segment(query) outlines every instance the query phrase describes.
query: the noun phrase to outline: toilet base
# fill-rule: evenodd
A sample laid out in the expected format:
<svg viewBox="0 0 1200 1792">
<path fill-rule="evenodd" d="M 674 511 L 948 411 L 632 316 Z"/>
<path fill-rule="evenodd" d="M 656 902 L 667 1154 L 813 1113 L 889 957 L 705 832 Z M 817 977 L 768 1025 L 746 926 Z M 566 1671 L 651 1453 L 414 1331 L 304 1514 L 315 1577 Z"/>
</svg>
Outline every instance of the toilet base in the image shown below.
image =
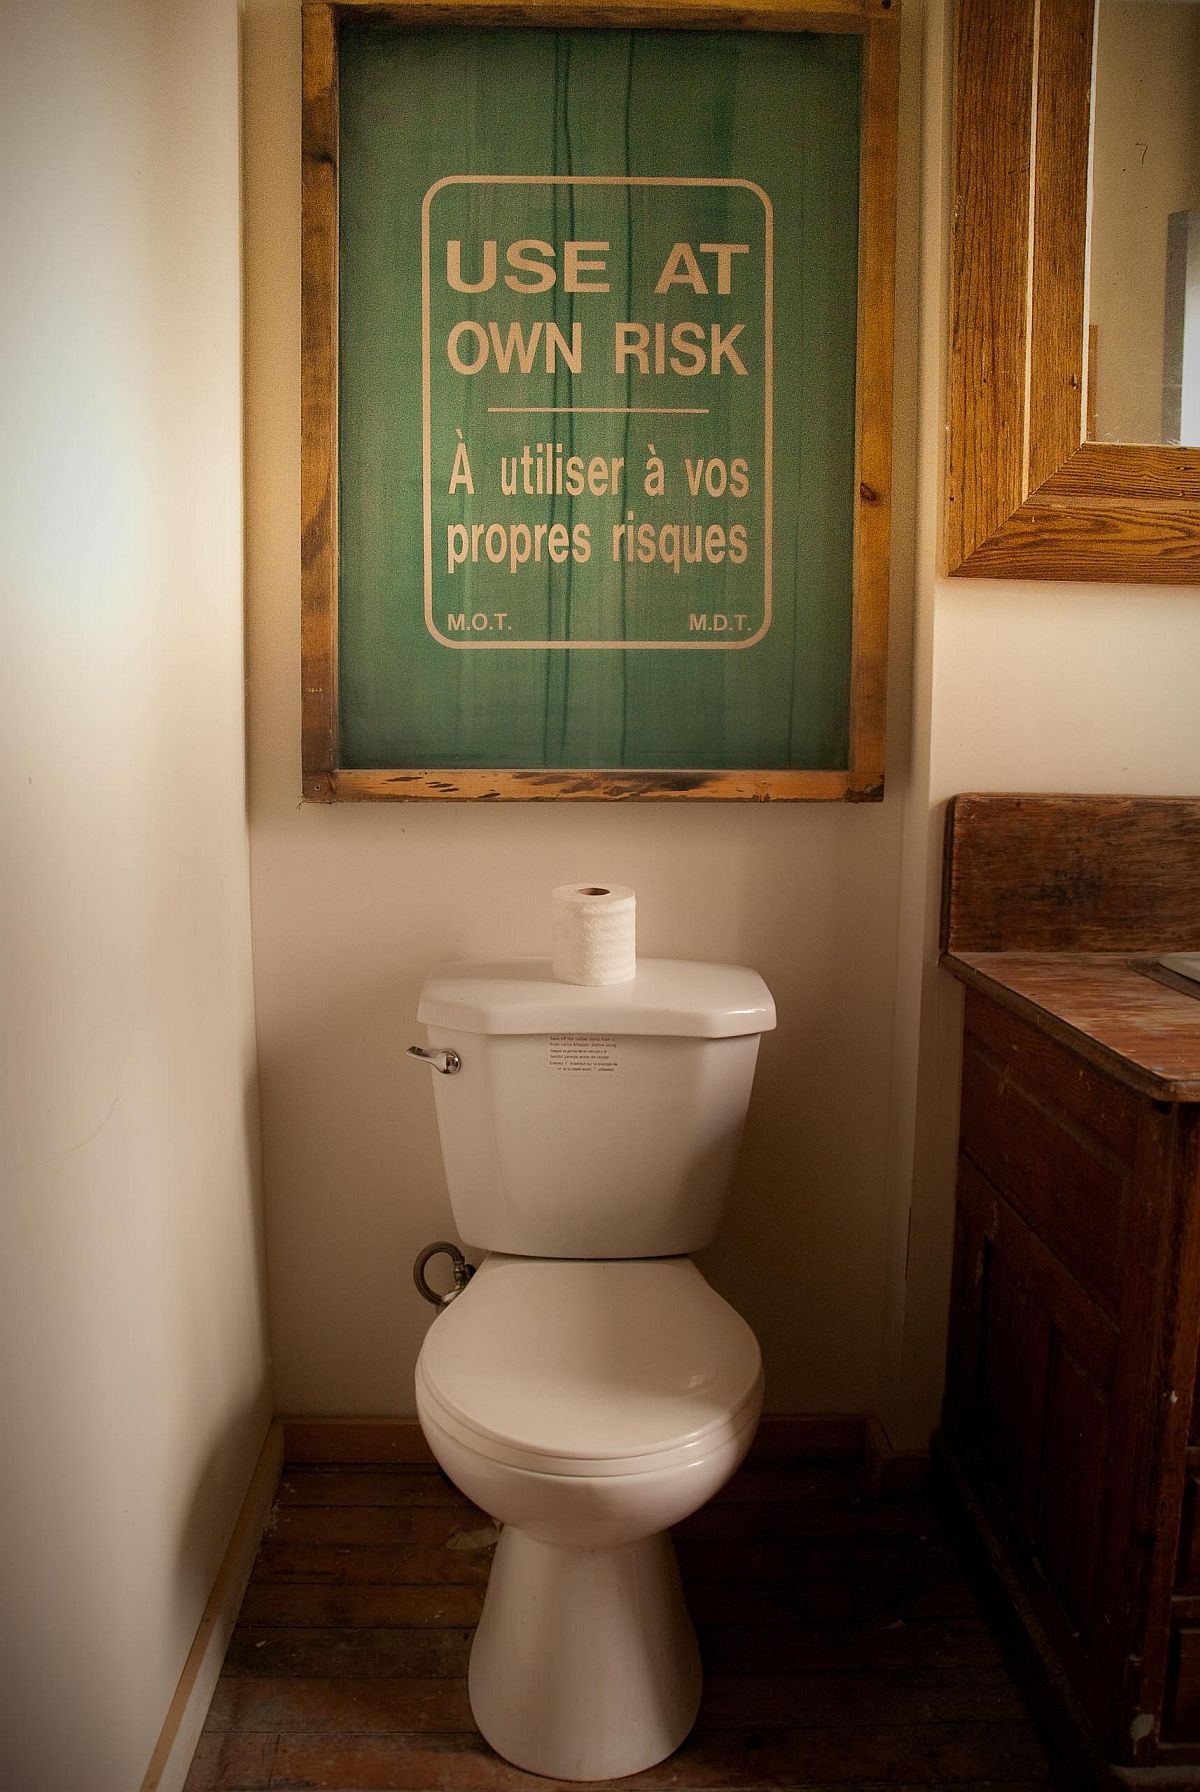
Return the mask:
<svg viewBox="0 0 1200 1792">
<path fill-rule="evenodd" d="M 501 1533 L 469 1665 L 469 1700 L 480 1731 L 499 1755 L 527 1771 L 562 1780 L 607 1780 L 642 1771 L 670 1754 L 690 1731 L 700 1702 L 701 1674 L 698 1645 L 683 1597 L 672 1543 L 666 1532 L 606 1550 L 550 1545 L 508 1525 Z"/>
</svg>

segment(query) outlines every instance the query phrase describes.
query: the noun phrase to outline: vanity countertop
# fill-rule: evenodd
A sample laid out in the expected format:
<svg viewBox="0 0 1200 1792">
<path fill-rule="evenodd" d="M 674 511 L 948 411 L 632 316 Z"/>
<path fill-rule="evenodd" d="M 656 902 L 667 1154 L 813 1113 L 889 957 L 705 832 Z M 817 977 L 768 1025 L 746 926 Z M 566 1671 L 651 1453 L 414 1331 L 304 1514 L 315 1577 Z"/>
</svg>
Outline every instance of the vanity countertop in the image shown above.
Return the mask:
<svg viewBox="0 0 1200 1792">
<path fill-rule="evenodd" d="M 1155 1100 L 1200 1103 L 1200 984 L 1191 995 L 1184 980 L 1165 971 L 1147 975 L 1157 955 L 1151 953 L 1053 952 L 1011 950 L 991 952 L 950 951 L 943 958 L 944 966 L 964 983 L 988 995 L 1081 1054 L 1100 1069 Z"/>
<path fill-rule="evenodd" d="M 1168 1102 L 1200 1102 L 1200 984 L 1156 964 L 1163 955 L 1200 951 L 1200 798 L 987 793 L 957 796 L 949 805 L 942 914 L 943 963 L 959 980 L 986 994 L 1143 1095 Z"/>
</svg>

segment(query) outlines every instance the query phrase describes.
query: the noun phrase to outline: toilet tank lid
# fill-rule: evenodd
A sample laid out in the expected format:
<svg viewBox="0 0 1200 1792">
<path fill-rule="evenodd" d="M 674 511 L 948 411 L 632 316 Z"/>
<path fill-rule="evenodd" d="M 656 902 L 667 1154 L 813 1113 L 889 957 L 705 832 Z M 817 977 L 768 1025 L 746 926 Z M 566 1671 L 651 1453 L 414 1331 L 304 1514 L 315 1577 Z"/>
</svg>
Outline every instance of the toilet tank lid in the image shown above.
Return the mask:
<svg viewBox="0 0 1200 1792">
<path fill-rule="evenodd" d="M 667 959 L 639 959 L 635 978 L 610 986 L 579 986 L 555 980 L 550 959 L 522 958 L 512 960 L 448 962 L 433 966 L 425 981 L 418 1010 L 419 1020 L 431 1026 L 484 1034 L 626 1034 L 716 1038 L 762 1033 L 777 1024 L 773 999 L 761 977 L 750 968 Z"/>
</svg>

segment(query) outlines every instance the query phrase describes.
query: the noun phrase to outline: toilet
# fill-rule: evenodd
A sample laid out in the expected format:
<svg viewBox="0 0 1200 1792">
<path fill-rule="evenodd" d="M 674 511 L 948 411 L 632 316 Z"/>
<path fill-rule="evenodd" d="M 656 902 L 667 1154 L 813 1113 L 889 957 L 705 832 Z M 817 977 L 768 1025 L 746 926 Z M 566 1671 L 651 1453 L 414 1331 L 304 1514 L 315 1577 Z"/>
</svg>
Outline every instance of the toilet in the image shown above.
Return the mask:
<svg viewBox="0 0 1200 1792">
<path fill-rule="evenodd" d="M 418 1012 L 428 1043 L 410 1050 L 433 1066 L 436 1112 L 451 1206 L 462 1241 L 484 1256 L 475 1274 L 452 1292 L 429 1330 L 416 1367 L 417 1416 L 437 1461 L 459 1489 L 502 1526 L 469 1666 L 469 1698 L 480 1731 L 498 1753 L 520 1768 L 557 1779 L 604 1780 L 639 1772 L 670 1754 L 690 1731 L 700 1701 L 701 1665 L 668 1530 L 707 1501 L 731 1476 L 748 1451 L 762 1409 L 762 1363 L 755 1335 L 689 1259 L 713 1238 L 723 1211 L 750 1093 L 760 1034 L 776 1025 L 773 1000 L 758 974 L 742 967 L 641 959 L 634 979 L 600 988 L 556 982 L 547 959 L 439 964 L 426 978 Z"/>
</svg>

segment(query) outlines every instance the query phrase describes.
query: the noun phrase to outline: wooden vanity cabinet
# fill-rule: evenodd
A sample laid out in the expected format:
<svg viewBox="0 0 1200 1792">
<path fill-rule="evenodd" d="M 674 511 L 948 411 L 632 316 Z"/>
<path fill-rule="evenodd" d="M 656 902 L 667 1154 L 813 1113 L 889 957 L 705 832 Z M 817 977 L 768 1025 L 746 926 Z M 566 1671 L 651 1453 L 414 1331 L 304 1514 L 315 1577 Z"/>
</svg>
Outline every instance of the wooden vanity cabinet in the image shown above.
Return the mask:
<svg viewBox="0 0 1200 1792">
<path fill-rule="evenodd" d="M 948 850 L 946 964 L 966 984 L 954 1258 L 946 1393 L 937 1450 L 949 1491 L 979 1539 L 1041 1667 L 1037 1678 L 1078 1742 L 1082 1784 L 1200 1785 L 1200 1084 L 1187 1082 L 1200 1037 L 1200 1001 L 1153 984 L 1114 949 L 1120 936 L 1093 938 L 1073 957 L 1063 931 L 1067 892 L 1103 892 L 1105 862 L 1088 859 L 1093 816 L 1072 829 L 1035 805 L 1082 804 L 1082 798 L 957 798 L 960 868 Z M 968 863 L 997 826 L 1010 842 L 973 885 Z M 1167 1029 L 1178 1064 L 1173 1083 L 1149 1068 Z M 1132 1028 L 1149 1043 L 1127 1065 L 1114 1043 Z M 1030 880 L 1031 901 L 1020 905 L 1020 879 Z M 1007 874 L 1008 898 L 995 895 Z"/>
<path fill-rule="evenodd" d="M 1113 1762 L 1200 1761 L 1200 1386 L 1200 1108 L 1140 1097 L 974 989 L 966 998 L 952 1311 L 942 1445 L 1021 1583 L 1039 1626 Z"/>
</svg>

